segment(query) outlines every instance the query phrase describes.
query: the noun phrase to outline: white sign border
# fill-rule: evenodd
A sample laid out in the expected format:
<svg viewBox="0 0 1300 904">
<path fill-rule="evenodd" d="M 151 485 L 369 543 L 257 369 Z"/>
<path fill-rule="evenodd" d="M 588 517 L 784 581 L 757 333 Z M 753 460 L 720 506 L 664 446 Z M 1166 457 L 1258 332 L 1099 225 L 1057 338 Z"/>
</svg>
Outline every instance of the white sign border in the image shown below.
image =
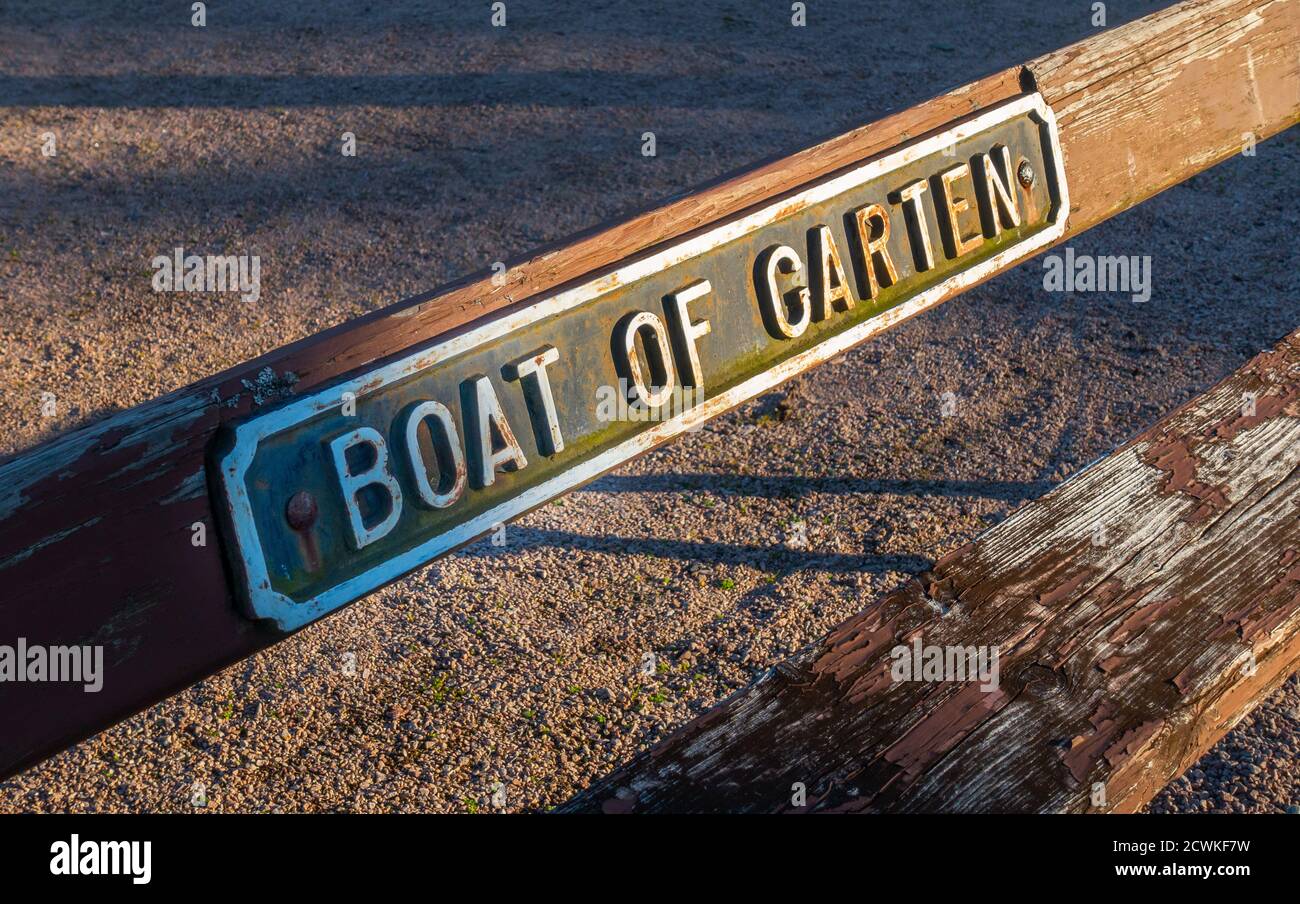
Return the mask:
<svg viewBox="0 0 1300 904">
<path fill-rule="evenodd" d="M 1069 197 L 1055 116 L 1040 94 L 1035 92 L 991 108 L 965 122 L 674 245 L 592 280 L 366 373 L 240 423 L 234 429 L 234 443 L 217 464 L 246 585 L 246 602 L 250 616 L 274 621 L 282 631 L 294 631 L 446 552 L 638 455 L 653 446 L 770 389 L 794 375 L 820 363 L 1054 242 L 1064 234 L 1069 210 Z M 261 440 L 339 405 L 344 392 L 362 396 L 541 319 L 555 315 L 734 240 L 793 213 L 829 199 L 998 124 L 1028 113 L 1036 113 L 1046 126 L 1060 203 L 1049 227 L 897 305 L 693 407 L 419 545 L 334 586 L 307 601 L 297 602 L 272 589 L 244 479 Z"/>
</svg>

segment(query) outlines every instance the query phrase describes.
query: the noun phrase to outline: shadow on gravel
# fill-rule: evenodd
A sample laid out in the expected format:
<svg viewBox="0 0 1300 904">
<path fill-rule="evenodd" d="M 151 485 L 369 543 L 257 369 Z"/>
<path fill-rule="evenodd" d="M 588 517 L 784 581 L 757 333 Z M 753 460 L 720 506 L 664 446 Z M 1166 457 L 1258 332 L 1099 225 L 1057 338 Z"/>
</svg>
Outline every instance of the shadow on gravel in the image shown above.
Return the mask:
<svg viewBox="0 0 1300 904">
<path fill-rule="evenodd" d="M 1055 486 L 1054 481 L 939 480 L 868 479 L 864 478 L 756 477 L 699 473 L 694 474 L 612 475 L 604 477 L 582 488 L 577 492 L 606 492 L 610 493 L 707 491 L 715 494 L 788 498 L 821 493 L 843 494 L 902 495 L 917 497 L 984 498 L 1018 502 L 1038 498 Z"/>
<path fill-rule="evenodd" d="M 728 565 L 747 564 L 767 570 L 797 570 L 809 569 L 839 573 L 858 572 L 876 574 L 896 572 L 916 573 L 930 569 L 934 561 L 921 556 L 852 554 L 795 549 L 779 544 L 764 545 L 588 535 L 566 531 L 530 528 L 511 526 L 509 547 L 495 547 L 485 539 L 464 548 L 458 554 L 482 558 L 495 558 L 527 547 L 548 546 L 608 553 L 645 555 L 655 557 Z"/>
</svg>

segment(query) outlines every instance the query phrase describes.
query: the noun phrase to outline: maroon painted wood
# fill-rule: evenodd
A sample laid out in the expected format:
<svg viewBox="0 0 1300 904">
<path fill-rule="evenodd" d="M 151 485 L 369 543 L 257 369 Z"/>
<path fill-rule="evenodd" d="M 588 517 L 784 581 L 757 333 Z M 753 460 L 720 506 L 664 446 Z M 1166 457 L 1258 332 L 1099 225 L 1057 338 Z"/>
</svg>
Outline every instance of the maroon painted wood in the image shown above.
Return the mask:
<svg viewBox="0 0 1300 904">
<path fill-rule="evenodd" d="M 500 286 L 485 275 L 399 304 L 297 343 L 152 402 L 66 434 L 0 464 L 0 643 L 101 644 L 106 647 L 106 685 L 95 695 L 69 684 L 0 684 L 0 776 L 9 775 L 281 638 L 240 615 L 232 599 L 205 472 L 205 458 L 222 425 L 280 397 L 317 388 L 542 293 L 600 273 L 660 242 L 689 233 L 1030 88 L 1039 90 L 1057 112 L 1072 198 L 1068 237 L 1237 152 L 1243 130 L 1263 138 L 1295 122 L 1300 113 L 1293 51 L 1300 26 L 1283 5 L 1262 0 L 1216 0 L 1180 5 L 950 92 L 923 104 L 538 253 L 513 265 Z M 208 546 L 192 546 L 192 524 L 207 525 Z M 1178 79 L 1152 76 L 1177 71 Z"/>
</svg>

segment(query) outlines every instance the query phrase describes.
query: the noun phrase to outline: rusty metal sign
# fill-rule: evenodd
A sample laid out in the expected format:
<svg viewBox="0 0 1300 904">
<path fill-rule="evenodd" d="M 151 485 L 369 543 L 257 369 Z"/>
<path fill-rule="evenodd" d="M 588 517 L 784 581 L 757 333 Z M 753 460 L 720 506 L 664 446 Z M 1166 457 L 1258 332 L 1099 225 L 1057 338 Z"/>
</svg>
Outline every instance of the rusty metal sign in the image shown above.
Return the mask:
<svg viewBox="0 0 1300 904">
<path fill-rule="evenodd" d="M 1063 234 L 1069 204 L 1054 116 L 1039 95 L 1025 95 L 757 207 L 549 297 L 523 304 L 330 388 L 266 409 L 225 432 L 210 460 L 225 503 L 222 520 L 243 606 L 251 618 L 272 620 L 282 631 L 296 629 L 643 452 L 833 356 L 1047 245 Z"/>
</svg>

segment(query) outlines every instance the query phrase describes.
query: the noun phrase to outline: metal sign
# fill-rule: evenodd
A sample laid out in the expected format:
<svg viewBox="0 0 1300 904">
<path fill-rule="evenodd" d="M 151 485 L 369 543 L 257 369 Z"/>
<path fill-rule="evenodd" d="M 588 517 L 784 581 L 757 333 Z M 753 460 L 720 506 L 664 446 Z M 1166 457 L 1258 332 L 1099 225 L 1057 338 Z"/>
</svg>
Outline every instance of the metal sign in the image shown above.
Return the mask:
<svg viewBox="0 0 1300 904">
<path fill-rule="evenodd" d="M 1040 95 L 1025 95 L 619 266 L 587 282 L 496 316 L 332 387 L 258 413 L 226 432 L 210 460 L 226 503 L 222 516 L 242 601 L 249 617 L 272 620 L 283 631 L 300 627 L 507 521 L 831 357 L 1051 243 L 1063 234 L 1069 203 L 1054 117 Z"/>
</svg>

